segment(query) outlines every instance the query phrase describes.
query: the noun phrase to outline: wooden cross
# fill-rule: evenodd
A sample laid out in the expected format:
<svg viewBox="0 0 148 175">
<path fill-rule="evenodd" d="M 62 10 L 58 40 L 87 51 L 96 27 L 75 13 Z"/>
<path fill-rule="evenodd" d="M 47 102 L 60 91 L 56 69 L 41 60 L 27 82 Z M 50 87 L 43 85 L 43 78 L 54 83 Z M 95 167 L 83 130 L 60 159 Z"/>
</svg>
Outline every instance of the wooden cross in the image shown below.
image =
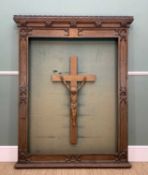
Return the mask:
<svg viewBox="0 0 148 175">
<path fill-rule="evenodd" d="M 66 87 L 69 90 L 70 94 L 70 140 L 71 144 L 76 144 L 77 142 L 77 98 L 79 89 L 88 81 L 90 82 L 94 82 L 96 80 L 96 76 L 94 75 L 88 75 L 76 74 L 78 73 L 77 66 L 77 57 L 75 56 L 71 56 L 70 61 L 70 74 L 66 75 L 59 74 L 57 75 L 52 75 L 52 81 L 61 81 Z"/>
</svg>

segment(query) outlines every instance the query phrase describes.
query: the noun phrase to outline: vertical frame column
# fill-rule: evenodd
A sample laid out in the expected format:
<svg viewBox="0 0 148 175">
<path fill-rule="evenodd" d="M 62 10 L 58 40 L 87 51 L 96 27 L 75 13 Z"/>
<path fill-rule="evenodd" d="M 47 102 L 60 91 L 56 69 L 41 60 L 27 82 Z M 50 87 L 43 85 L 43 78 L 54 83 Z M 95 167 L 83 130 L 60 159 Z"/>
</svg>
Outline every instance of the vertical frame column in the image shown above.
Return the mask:
<svg viewBox="0 0 148 175">
<path fill-rule="evenodd" d="M 28 29 L 26 28 L 22 28 L 20 29 L 19 46 L 20 46 L 19 49 L 19 85 L 19 144 L 18 142 L 19 148 L 18 154 L 19 158 L 19 161 L 22 162 L 26 161 L 28 144 L 27 142 L 28 138 L 27 139 L 28 130 L 27 132 L 28 118 Z"/>
<path fill-rule="evenodd" d="M 127 29 L 125 28 L 118 30 L 118 116 L 119 114 L 118 119 L 118 160 L 120 161 L 127 162 L 128 160 L 128 156 L 127 158 L 128 152 L 128 130 L 128 124 L 127 117 L 128 119 L 127 106 L 128 105 L 127 98 L 127 54 L 128 50 L 127 41 Z"/>
</svg>

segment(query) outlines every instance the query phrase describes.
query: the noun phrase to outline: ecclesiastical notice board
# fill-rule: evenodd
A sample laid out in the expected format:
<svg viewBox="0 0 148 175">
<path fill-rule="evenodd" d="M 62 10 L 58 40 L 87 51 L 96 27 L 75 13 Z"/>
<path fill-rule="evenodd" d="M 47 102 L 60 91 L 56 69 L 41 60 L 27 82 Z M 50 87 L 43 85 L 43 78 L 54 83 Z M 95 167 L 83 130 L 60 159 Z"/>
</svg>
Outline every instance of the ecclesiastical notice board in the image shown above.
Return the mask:
<svg viewBox="0 0 148 175">
<path fill-rule="evenodd" d="M 69 167 L 131 167 L 128 161 L 127 138 L 128 119 L 127 114 L 127 54 L 128 32 L 129 26 L 134 18 L 129 16 L 117 17 L 102 17 L 44 16 L 13 16 L 19 28 L 19 102 L 19 133 L 18 142 L 19 146 L 18 153 L 18 161 L 15 168 L 24 168 Z"/>
</svg>

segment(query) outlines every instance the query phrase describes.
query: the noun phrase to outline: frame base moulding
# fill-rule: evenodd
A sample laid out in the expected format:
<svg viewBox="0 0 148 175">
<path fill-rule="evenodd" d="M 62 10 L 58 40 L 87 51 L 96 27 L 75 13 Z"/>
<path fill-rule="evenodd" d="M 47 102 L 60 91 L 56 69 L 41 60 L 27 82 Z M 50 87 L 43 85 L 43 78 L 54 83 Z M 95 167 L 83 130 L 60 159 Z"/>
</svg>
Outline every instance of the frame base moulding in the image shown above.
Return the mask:
<svg viewBox="0 0 148 175">
<path fill-rule="evenodd" d="M 100 163 L 93 162 L 89 163 L 72 163 L 74 162 L 67 164 L 63 163 L 59 163 L 59 162 L 57 163 L 51 163 L 53 164 L 49 163 L 50 164 L 46 163 L 43 164 L 39 163 L 29 164 L 25 163 L 27 164 L 21 163 L 16 163 L 15 167 L 18 168 L 122 168 L 120 167 L 125 168 L 130 168 L 131 166 L 132 165 L 128 162 L 120 163 L 122 162 L 117 163 L 101 162 L 103 163 L 98 162 Z"/>
<path fill-rule="evenodd" d="M 146 146 L 134 146 L 130 145 L 129 147 L 128 145 L 128 151 L 129 155 L 128 160 L 131 162 L 148 162 L 148 145 Z M 18 146 L 0 146 L 0 162 L 17 162 L 18 152 Z M 103 168 L 103 164 L 99 164 L 100 168 L 102 166 Z M 18 163 L 17 165 L 18 167 L 22 164 Z M 94 166 L 95 168 L 95 163 Z M 43 166 L 42 164 L 41 166 Z M 126 163 L 125 164 L 126 166 Z M 70 165 L 69 166 L 70 168 Z"/>
</svg>

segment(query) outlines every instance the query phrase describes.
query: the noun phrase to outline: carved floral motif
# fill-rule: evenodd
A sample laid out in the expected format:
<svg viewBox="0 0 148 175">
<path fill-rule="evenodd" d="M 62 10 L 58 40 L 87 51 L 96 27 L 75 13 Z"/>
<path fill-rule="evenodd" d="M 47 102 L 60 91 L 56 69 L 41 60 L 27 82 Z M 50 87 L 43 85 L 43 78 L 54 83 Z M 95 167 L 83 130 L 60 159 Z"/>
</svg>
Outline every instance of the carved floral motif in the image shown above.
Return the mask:
<svg viewBox="0 0 148 175">
<path fill-rule="evenodd" d="M 22 162 L 27 162 L 25 163 L 29 162 L 28 155 L 26 149 L 25 151 L 20 149 L 19 150 L 18 152 L 19 156 L 19 160 Z"/>
<path fill-rule="evenodd" d="M 102 24 L 101 20 L 99 20 L 95 22 L 96 27 L 101 27 L 102 25 Z"/>
<path fill-rule="evenodd" d="M 124 40 L 125 42 L 127 39 L 127 29 L 115 29 L 115 32 L 117 32 L 117 36 L 121 37 L 120 38 L 120 41 Z"/>
<path fill-rule="evenodd" d="M 116 158 L 117 156 L 116 161 L 123 161 L 127 160 L 127 151 L 123 151 L 118 153 L 117 152 Z"/>
<path fill-rule="evenodd" d="M 46 20 L 45 23 L 45 27 L 51 27 L 53 22 L 50 20 Z"/>
<path fill-rule="evenodd" d="M 27 98 L 27 87 L 26 86 L 22 86 L 19 88 L 19 92 L 20 102 L 19 100 L 20 104 L 26 104 Z"/>
<path fill-rule="evenodd" d="M 80 162 L 81 161 L 80 156 L 81 155 L 67 155 L 65 161 L 66 162 L 72 163 L 73 162 Z"/>
<path fill-rule="evenodd" d="M 21 29 L 20 30 L 20 35 L 21 39 L 26 40 L 29 35 L 30 37 L 32 30 L 31 28 L 23 28 Z"/>
<path fill-rule="evenodd" d="M 70 21 L 70 27 L 77 27 L 77 21 L 73 19 L 73 20 Z"/>
<path fill-rule="evenodd" d="M 125 87 L 121 87 L 120 90 L 120 103 L 127 103 L 127 88 Z"/>
</svg>

